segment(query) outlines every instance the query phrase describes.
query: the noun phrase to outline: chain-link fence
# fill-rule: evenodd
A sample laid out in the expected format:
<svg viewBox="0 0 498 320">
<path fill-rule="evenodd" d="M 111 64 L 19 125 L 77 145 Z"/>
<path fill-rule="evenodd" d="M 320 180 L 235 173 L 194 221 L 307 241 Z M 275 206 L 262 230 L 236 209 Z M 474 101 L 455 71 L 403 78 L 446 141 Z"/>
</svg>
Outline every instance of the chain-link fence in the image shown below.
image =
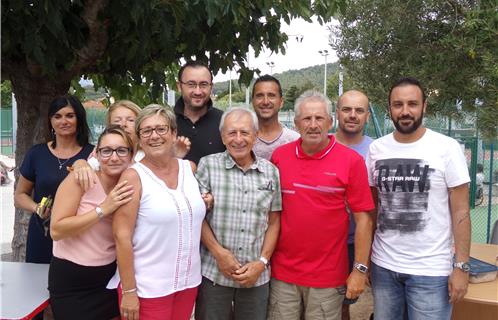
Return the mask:
<svg viewBox="0 0 498 320">
<path fill-rule="evenodd" d="M 424 120 L 424 125 L 433 130 L 452 137 L 459 141 L 465 153 L 471 179 L 470 192 L 470 199 L 472 230 L 472 242 L 488 243 L 490 239 L 493 227 L 498 218 L 498 141 L 485 142 L 479 137 L 479 133 L 476 129 L 476 118 L 468 115 L 462 119 L 455 121 L 447 117 L 442 117 L 426 116 Z M 371 106 L 371 117 L 366 128 L 366 133 L 372 137 L 379 137 L 378 132 L 381 132 L 380 136 L 387 134 L 393 130 L 392 122 L 388 115 L 385 107 Z"/>
</svg>

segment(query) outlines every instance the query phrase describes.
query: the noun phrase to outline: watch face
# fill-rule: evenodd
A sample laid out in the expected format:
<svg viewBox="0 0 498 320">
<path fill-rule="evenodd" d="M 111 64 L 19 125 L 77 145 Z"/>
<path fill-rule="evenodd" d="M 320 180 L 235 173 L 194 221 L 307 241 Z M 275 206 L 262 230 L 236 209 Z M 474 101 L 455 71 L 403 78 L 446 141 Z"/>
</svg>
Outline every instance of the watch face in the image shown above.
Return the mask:
<svg viewBox="0 0 498 320">
<path fill-rule="evenodd" d="M 368 267 L 365 267 L 367 266 L 360 264 L 358 264 L 354 267 L 356 267 L 356 269 L 363 273 L 367 273 L 368 269 Z"/>
<path fill-rule="evenodd" d="M 470 270 L 470 264 L 466 262 L 461 262 L 457 263 L 454 263 L 453 267 L 456 268 L 458 268 L 465 272 L 469 272 Z"/>
</svg>

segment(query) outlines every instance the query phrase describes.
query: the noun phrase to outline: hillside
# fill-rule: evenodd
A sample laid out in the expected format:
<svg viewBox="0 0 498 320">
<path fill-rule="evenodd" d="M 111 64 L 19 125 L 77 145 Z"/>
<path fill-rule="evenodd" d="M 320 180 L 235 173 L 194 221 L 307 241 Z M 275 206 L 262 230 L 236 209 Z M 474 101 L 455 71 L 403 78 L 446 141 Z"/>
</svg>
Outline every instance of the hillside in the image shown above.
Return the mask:
<svg viewBox="0 0 498 320">
<path fill-rule="evenodd" d="M 280 73 L 273 74 L 280 82 L 284 91 L 292 86 L 300 87 L 304 84 L 309 81 L 314 87 L 323 88 L 324 64 L 317 65 L 297 70 L 290 70 Z M 213 93 L 217 95 L 222 92 L 228 90 L 229 81 L 215 83 L 213 90 Z M 329 76 L 337 71 L 337 63 L 329 63 L 327 66 L 327 76 Z M 239 80 L 232 80 L 233 90 L 236 91 L 237 81 Z"/>
</svg>

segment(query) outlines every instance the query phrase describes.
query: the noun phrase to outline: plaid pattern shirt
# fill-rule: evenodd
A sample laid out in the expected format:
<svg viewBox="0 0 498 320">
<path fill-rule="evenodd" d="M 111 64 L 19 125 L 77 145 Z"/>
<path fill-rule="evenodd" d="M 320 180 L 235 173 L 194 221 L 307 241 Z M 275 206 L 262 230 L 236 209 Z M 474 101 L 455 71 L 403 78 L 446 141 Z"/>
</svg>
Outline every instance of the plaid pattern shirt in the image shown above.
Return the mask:
<svg viewBox="0 0 498 320">
<path fill-rule="evenodd" d="M 267 160 L 258 157 L 248 170 L 244 172 L 238 167 L 227 151 L 220 153 L 214 154 L 201 158 L 196 175 L 202 193 L 211 192 L 214 198 L 214 207 L 212 211 L 206 214 L 206 220 L 210 225 L 218 242 L 225 248 L 231 251 L 242 265 L 259 259 L 266 231 L 268 227 L 268 213 L 274 211 L 281 211 L 282 205 L 279 173 L 277 168 Z M 214 282 L 224 286 L 237 288 L 241 287 L 238 283 L 225 277 L 218 269 L 216 261 L 207 248 L 201 245 L 202 275 Z M 254 286 L 259 286 L 268 282 L 270 278 L 270 271 L 266 268 Z"/>
</svg>

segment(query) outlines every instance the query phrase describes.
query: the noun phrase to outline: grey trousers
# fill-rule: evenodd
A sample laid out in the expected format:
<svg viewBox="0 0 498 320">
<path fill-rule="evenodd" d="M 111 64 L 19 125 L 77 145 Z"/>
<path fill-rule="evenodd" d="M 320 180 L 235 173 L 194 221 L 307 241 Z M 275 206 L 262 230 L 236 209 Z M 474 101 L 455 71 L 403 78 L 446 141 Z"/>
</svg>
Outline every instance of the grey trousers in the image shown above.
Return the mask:
<svg viewBox="0 0 498 320">
<path fill-rule="evenodd" d="M 269 283 L 257 287 L 247 288 L 235 288 L 218 285 L 213 285 L 213 282 L 203 276 L 202 282 L 199 288 L 196 302 L 195 313 L 195 320 L 266 320 L 269 295 Z"/>
</svg>

